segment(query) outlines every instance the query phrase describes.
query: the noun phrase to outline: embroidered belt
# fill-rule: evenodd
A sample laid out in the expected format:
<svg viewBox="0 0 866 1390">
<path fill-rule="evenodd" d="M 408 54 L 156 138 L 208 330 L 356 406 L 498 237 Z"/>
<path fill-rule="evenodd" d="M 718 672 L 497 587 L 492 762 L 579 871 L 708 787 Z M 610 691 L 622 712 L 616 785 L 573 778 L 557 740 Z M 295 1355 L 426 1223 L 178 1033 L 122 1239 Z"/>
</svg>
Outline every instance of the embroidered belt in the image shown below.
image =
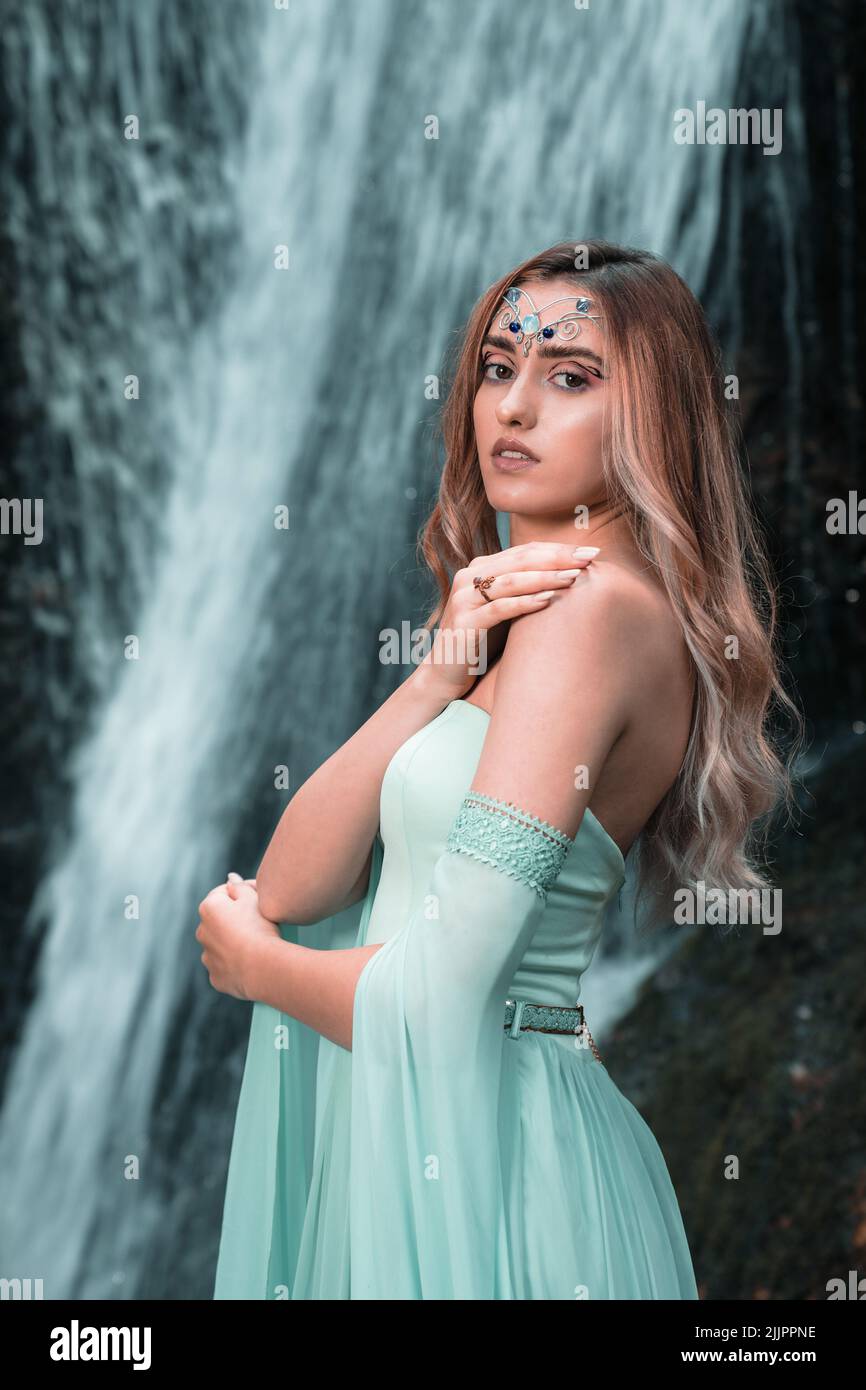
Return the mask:
<svg viewBox="0 0 866 1390">
<path fill-rule="evenodd" d="M 521 1000 L 505 1000 L 504 1028 L 508 1029 L 508 1038 L 517 1039 L 523 1029 L 551 1033 L 572 1033 L 586 1038 L 597 1061 L 602 1061 L 591 1034 L 585 1022 L 583 1006 L 579 1004 L 575 1007 L 540 1005 Z"/>
</svg>

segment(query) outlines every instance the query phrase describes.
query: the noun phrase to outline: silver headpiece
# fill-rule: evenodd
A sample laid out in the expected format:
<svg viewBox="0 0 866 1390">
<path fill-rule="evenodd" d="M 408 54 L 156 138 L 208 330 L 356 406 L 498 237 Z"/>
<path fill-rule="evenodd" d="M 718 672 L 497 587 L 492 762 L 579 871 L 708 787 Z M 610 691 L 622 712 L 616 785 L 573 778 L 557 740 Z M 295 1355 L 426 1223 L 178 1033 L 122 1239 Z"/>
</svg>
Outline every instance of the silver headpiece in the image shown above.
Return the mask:
<svg viewBox="0 0 866 1390">
<path fill-rule="evenodd" d="M 499 318 L 499 327 L 508 329 L 515 334 L 517 343 L 523 343 L 524 357 L 528 355 L 533 340 L 540 343 L 557 335 L 566 342 L 574 338 L 580 333 L 580 319 L 588 319 L 594 322 L 600 322 L 602 316 L 589 313 L 592 302 L 588 297 L 561 297 L 537 309 L 529 294 L 524 290 L 512 286 L 502 295 L 509 307 Z M 567 303 L 572 307 L 542 328 L 539 316 L 547 309 L 559 303 Z M 521 316 L 517 310 L 522 296 L 528 303 L 529 311 Z"/>
</svg>

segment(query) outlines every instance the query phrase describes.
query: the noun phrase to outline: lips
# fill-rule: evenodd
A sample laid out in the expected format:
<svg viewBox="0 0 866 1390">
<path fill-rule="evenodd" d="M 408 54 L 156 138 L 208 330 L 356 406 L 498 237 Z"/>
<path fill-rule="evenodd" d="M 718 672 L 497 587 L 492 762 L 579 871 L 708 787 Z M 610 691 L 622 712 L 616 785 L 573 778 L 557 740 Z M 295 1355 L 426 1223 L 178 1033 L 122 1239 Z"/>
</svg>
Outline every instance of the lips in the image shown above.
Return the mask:
<svg viewBox="0 0 866 1390">
<path fill-rule="evenodd" d="M 494 445 L 492 453 L 495 459 L 505 451 L 516 452 L 524 455 L 524 461 L 533 462 L 539 462 L 538 458 L 530 448 L 513 437 L 499 437 Z M 512 459 L 504 459 L 505 463 L 519 464 L 522 460 Z"/>
</svg>

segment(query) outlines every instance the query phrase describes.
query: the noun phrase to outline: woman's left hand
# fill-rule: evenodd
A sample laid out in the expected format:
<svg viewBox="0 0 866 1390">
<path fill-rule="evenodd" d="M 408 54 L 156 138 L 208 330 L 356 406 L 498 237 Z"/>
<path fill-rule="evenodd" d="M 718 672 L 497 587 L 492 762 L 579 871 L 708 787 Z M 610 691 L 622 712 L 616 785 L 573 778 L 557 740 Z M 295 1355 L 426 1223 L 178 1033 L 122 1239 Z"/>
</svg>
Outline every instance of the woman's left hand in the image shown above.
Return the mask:
<svg viewBox="0 0 866 1390">
<path fill-rule="evenodd" d="M 199 904 L 200 922 L 194 935 L 204 948 L 201 959 L 208 972 L 211 985 L 218 991 L 243 1000 L 252 999 L 248 991 L 252 963 L 258 945 L 266 938 L 280 938 L 278 925 L 260 914 L 254 880 L 243 880 L 232 874 L 229 881 L 214 888 Z"/>
</svg>

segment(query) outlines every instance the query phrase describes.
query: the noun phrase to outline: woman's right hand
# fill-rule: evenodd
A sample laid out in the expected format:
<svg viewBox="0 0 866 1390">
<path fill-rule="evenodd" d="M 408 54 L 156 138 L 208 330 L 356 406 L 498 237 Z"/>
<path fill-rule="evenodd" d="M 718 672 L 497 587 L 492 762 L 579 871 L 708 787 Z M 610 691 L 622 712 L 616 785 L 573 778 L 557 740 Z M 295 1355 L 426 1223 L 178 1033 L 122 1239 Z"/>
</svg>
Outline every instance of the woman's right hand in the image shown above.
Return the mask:
<svg viewBox="0 0 866 1390">
<path fill-rule="evenodd" d="M 568 544 L 538 541 L 515 546 L 490 555 L 475 557 L 466 568 L 457 571 L 429 652 L 417 669 L 424 672 L 425 685 L 436 685 L 445 701 L 460 698 L 487 668 L 492 648 L 501 650 L 506 633 L 501 626 L 489 641 L 487 635 L 501 623 L 544 607 L 558 590 L 569 588 L 599 552 L 599 547 L 574 547 Z M 486 599 L 473 580 L 492 578 L 492 583 L 485 585 Z"/>
</svg>

